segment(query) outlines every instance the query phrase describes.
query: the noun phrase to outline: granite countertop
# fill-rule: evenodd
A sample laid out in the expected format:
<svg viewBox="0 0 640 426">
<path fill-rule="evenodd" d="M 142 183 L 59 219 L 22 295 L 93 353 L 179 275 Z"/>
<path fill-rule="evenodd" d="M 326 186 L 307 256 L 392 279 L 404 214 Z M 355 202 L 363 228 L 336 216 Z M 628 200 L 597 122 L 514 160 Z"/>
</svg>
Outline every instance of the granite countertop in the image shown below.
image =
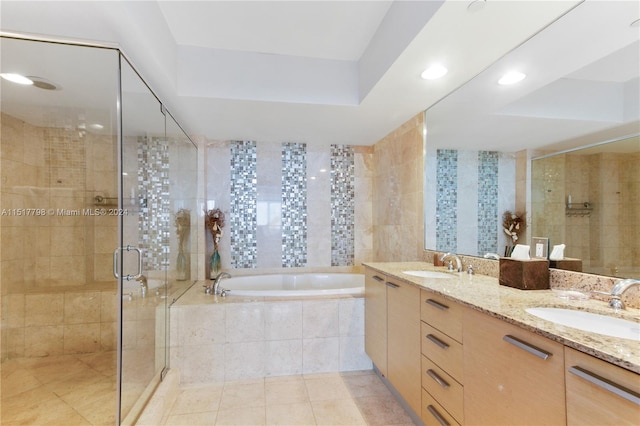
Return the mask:
<svg viewBox="0 0 640 426">
<path fill-rule="evenodd" d="M 363 265 L 384 274 L 424 289 L 432 291 L 444 297 L 518 326 L 636 373 L 640 374 L 640 343 L 632 340 L 612 337 L 584 331 L 546 321 L 526 312 L 525 308 L 536 307 L 559 307 L 580 310 L 612 316 L 640 322 L 640 309 L 628 308 L 623 311 L 614 312 L 605 302 L 596 300 L 570 300 L 558 297 L 552 290 L 521 290 L 499 285 L 497 278 L 476 274 L 470 275 L 465 272 L 453 273 L 454 279 L 423 278 L 405 274 L 401 271 L 417 270 L 446 272 L 446 268 L 434 266 L 425 262 L 390 262 L 380 263 L 368 262 Z"/>
</svg>

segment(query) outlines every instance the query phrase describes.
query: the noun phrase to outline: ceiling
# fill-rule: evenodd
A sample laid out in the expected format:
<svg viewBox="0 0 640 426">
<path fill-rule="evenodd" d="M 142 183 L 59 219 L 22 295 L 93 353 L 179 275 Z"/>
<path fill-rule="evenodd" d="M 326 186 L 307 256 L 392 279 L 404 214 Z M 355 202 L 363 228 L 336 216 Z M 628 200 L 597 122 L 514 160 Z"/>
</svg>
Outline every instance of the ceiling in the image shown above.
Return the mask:
<svg viewBox="0 0 640 426">
<path fill-rule="evenodd" d="M 625 123 L 615 118 L 586 125 L 587 119 L 554 119 L 561 122 L 535 136 L 536 125 L 519 126 L 534 115 L 532 108 L 545 109 L 540 98 L 548 98 L 567 75 L 573 85 L 563 94 L 584 92 L 583 80 L 628 86 L 628 90 L 638 90 L 630 83 L 637 75 L 638 28 L 629 28 L 629 23 L 640 16 L 640 4 L 635 1 L 478 1 L 470 7 L 471 1 L 209 1 L 29 2 L 4 0 L 0 4 L 1 31 L 118 45 L 188 133 L 212 139 L 243 139 L 372 145 L 418 112 L 431 108 L 433 119 L 429 135 L 459 148 L 510 149 L 536 148 L 576 136 L 574 127 L 594 132 Z M 517 63 L 527 67 L 527 84 L 496 96 L 486 91 L 496 86 L 486 73 L 499 71 L 513 55 Z M 420 73 L 432 62 L 443 62 L 450 72 L 439 80 L 421 80 Z M 14 112 L 29 121 L 26 94 L 19 97 L 23 107 Z M 608 32 L 595 30 L 614 21 L 625 29 Z M 13 103 L 5 89 L 2 94 L 2 110 L 8 112 Z M 75 90 L 72 97 L 59 103 L 80 102 L 85 90 Z M 503 127 L 507 131 L 498 138 L 478 137 Z M 600 3 L 621 4 L 602 13 L 595 5 Z M 563 115 L 575 107 L 575 103 L 564 102 Z M 526 138 L 513 138 L 519 129 L 526 128 Z M 608 63 L 598 64 L 598 59 L 614 55 Z M 56 93 L 61 99 L 73 92 L 62 90 Z M 29 72 L 46 78 L 45 69 Z M 3 51 L 1 64 L 4 70 L 8 55 Z M 627 46 L 631 59 L 619 53 Z M 564 39 L 573 43 L 558 49 Z M 621 71 L 624 60 L 631 64 Z"/>
</svg>

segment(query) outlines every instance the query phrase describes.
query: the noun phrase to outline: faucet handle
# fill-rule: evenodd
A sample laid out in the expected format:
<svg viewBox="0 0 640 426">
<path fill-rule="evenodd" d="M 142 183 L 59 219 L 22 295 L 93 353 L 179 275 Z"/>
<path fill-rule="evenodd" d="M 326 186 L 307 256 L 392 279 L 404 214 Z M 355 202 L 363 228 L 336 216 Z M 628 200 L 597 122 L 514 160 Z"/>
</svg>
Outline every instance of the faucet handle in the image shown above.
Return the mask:
<svg viewBox="0 0 640 426">
<path fill-rule="evenodd" d="M 212 288 L 211 286 L 203 285 L 204 289 L 206 295 L 210 295 L 212 292 Z"/>
<path fill-rule="evenodd" d="M 469 275 L 473 275 L 474 274 L 474 270 L 472 265 L 470 263 L 467 268 L 467 272 Z"/>
</svg>

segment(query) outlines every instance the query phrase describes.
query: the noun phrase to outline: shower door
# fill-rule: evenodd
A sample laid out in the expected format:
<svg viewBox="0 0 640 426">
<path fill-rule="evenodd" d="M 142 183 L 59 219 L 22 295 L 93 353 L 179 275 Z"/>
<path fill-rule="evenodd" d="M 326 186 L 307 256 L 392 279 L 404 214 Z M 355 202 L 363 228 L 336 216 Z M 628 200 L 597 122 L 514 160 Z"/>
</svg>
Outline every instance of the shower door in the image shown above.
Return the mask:
<svg viewBox="0 0 640 426">
<path fill-rule="evenodd" d="M 167 141 L 165 137 L 165 116 L 161 104 L 123 56 L 120 56 L 121 76 L 121 89 L 120 94 L 122 138 L 121 145 L 120 195 L 118 208 L 106 212 L 118 216 L 120 220 L 120 245 L 114 249 L 114 273 L 119 277 L 122 294 L 120 381 L 120 424 L 133 424 L 160 380 L 167 363 L 166 349 L 167 345 L 167 279 L 169 244 L 169 186 L 168 171 L 169 165 Z"/>
</svg>

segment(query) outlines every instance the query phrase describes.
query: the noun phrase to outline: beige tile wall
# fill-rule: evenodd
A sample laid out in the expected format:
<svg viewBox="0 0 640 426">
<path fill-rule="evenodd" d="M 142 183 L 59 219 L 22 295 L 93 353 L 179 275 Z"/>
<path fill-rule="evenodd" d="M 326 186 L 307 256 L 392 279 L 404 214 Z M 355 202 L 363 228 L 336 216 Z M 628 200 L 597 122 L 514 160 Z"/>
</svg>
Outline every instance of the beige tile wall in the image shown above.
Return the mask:
<svg viewBox="0 0 640 426">
<path fill-rule="evenodd" d="M 69 292 L 69 287 L 93 287 L 98 282 L 115 284 L 112 274 L 112 253 L 117 244 L 117 216 L 94 217 L 83 214 L 81 209 L 94 208 L 93 197 L 97 194 L 111 197 L 116 195 L 115 140 L 110 137 L 78 132 L 74 129 L 53 129 L 34 126 L 3 113 L 0 117 L 0 164 L 2 207 L 6 213 L 0 217 L 1 240 L 0 247 L 2 255 L 0 269 L 2 304 L 2 358 L 113 350 L 115 346 L 114 317 L 103 321 L 100 300 L 114 296 L 109 292 L 76 290 Z M 37 209 L 38 214 L 25 216 L 23 209 Z M 16 217 L 13 209 L 24 213 Z M 63 215 L 58 209 L 71 213 Z"/>
<path fill-rule="evenodd" d="M 373 248 L 373 261 L 408 261 L 421 259 L 424 245 L 423 206 L 423 140 L 424 114 L 420 113 L 375 144 L 373 154 L 373 194 L 372 198 Z"/>
</svg>

